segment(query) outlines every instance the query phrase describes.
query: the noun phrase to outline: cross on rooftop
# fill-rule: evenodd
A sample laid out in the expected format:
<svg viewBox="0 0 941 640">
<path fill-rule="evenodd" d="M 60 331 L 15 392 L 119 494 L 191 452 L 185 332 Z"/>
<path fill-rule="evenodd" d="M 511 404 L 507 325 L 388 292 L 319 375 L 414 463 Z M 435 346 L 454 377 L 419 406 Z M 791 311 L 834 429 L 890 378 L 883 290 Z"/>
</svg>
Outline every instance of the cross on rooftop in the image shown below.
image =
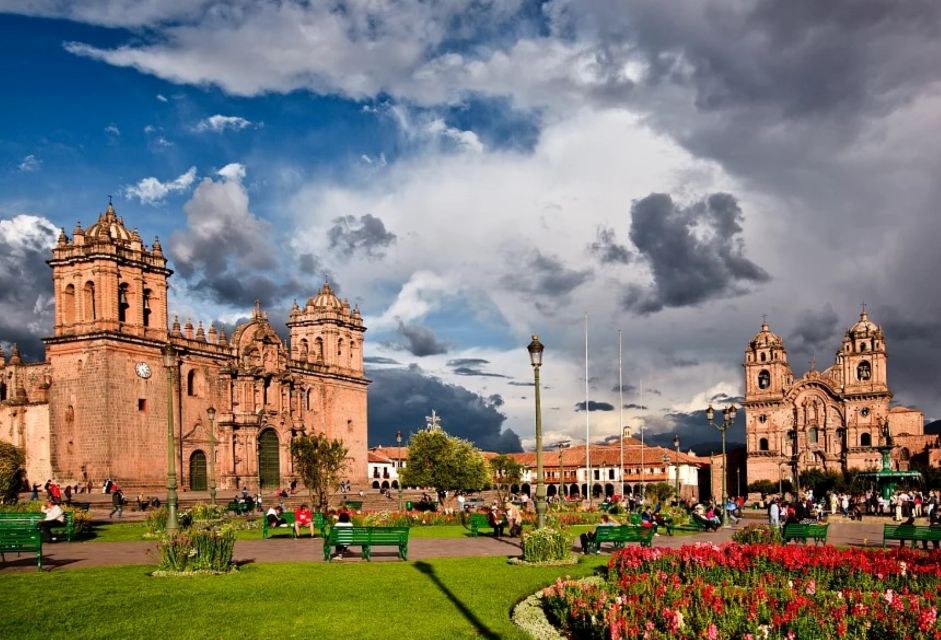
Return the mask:
<svg viewBox="0 0 941 640">
<path fill-rule="evenodd" d="M 430 416 L 426 416 L 426 425 L 429 430 L 441 430 L 440 416 L 435 413 L 437 412 L 433 409 Z"/>
</svg>

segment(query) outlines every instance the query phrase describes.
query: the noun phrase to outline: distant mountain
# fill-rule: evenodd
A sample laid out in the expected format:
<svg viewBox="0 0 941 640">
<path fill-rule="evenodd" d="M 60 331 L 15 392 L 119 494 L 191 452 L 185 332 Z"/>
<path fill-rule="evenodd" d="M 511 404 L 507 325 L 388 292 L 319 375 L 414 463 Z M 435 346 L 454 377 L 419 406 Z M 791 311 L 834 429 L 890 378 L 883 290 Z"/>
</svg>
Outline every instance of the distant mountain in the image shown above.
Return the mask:
<svg viewBox="0 0 941 640">
<path fill-rule="evenodd" d="M 924 432 L 926 434 L 937 435 L 941 435 L 941 420 L 936 420 L 932 422 L 925 425 Z"/>
</svg>

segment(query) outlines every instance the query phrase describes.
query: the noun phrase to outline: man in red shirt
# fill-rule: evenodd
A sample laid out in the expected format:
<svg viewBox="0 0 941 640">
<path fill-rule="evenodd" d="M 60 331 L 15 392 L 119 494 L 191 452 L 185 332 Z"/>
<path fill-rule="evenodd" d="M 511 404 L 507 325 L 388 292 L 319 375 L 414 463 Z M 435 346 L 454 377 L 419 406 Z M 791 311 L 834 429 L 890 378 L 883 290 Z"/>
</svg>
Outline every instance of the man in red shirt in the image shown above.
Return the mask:
<svg viewBox="0 0 941 640">
<path fill-rule="evenodd" d="M 313 515 L 307 504 L 301 504 L 294 512 L 295 517 L 294 528 L 295 536 L 300 538 L 300 529 L 303 527 L 309 527 L 311 538 L 315 537 L 313 521 Z"/>
</svg>

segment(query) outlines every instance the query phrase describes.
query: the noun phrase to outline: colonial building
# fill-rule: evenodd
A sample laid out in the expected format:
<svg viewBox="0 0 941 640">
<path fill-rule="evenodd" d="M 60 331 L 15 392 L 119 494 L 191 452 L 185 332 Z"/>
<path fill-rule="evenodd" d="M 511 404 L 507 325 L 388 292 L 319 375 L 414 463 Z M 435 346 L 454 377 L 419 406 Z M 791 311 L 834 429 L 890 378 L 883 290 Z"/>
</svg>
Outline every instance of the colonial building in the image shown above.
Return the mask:
<svg viewBox="0 0 941 640">
<path fill-rule="evenodd" d="M 213 433 L 216 439 L 216 485 L 221 489 L 278 487 L 295 478 L 289 448 L 292 437 L 315 432 L 342 439 L 350 451 L 349 478 L 361 479 L 367 472 L 367 384 L 362 363 L 364 328 L 359 310 L 338 299 L 327 283 L 302 307 L 295 303 L 288 318 L 289 344 L 283 342 L 257 303 L 248 322 L 238 325 L 230 338 L 211 325 L 169 322 L 167 259 L 158 240 L 147 248 L 136 231 L 129 231 L 111 205 L 88 229 L 77 225 L 69 239 L 63 229 L 49 259 L 54 287 L 55 318 L 52 336 L 45 339 L 45 362 L 24 364 L 15 347 L 8 363 L 0 351 L 0 438 L 26 448 L 28 480 L 41 483 L 51 477 L 67 483 L 95 482 L 111 477 L 125 487 L 158 487 L 167 482 L 168 424 L 172 425 L 178 477 L 182 488 L 204 489 Z"/>
<path fill-rule="evenodd" d="M 888 352 L 883 329 L 872 322 L 864 308 L 858 321 L 847 330 L 832 365 L 820 372 L 812 361 L 810 371 L 795 380 L 783 341 L 764 324 L 746 349 L 744 362 L 747 464 L 747 481 L 768 480 L 777 483 L 781 477 L 792 478 L 794 473 L 813 468 L 838 471 L 875 469 L 880 461 L 879 447 L 886 427 L 897 447 L 893 452 L 895 467 L 906 470 L 913 455 L 927 455 L 938 447 L 938 436 L 924 435 L 924 420 L 921 412 L 915 409 L 889 405 L 893 396 L 887 381 Z"/>
</svg>

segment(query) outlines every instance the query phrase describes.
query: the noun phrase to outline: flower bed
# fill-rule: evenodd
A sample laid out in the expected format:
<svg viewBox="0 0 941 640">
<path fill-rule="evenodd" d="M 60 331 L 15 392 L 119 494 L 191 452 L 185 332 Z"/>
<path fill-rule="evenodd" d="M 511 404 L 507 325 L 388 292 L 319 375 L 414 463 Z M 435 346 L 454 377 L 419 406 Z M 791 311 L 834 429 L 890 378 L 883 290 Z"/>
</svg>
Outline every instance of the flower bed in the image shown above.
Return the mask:
<svg viewBox="0 0 941 640">
<path fill-rule="evenodd" d="M 674 549 L 629 547 L 611 556 L 608 579 L 600 585 L 561 580 L 545 591 L 543 601 L 548 618 L 570 637 L 603 639 L 638 638 L 653 640 L 672 638 L 744 639 L 903 638 L 919 639 L 941 638 L 941 626 L 937 614 L 941 599 L 941 556 L 904 549 L 882 550 L 730 543 L 719 546 L 701 544 Z"/>
</svg>

